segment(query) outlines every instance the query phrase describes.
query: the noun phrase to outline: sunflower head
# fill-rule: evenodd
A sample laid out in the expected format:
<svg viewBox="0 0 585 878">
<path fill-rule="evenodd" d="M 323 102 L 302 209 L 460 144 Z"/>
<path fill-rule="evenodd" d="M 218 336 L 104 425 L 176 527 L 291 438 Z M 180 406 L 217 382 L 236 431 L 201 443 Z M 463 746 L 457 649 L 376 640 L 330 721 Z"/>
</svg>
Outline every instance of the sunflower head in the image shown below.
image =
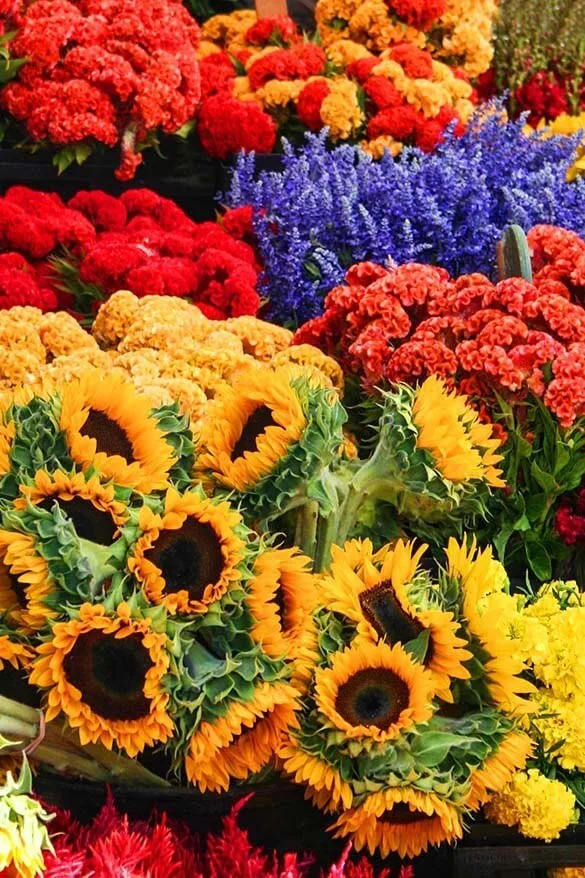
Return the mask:
<svg viewBox="0 0 585 878">
<path fill-rule="evenodd" d="M 164 616 L 141 608 L 139 600 L 118 603 L 115 607 L 99 604 L 84 604 L 65 621 L 55 623 L 50 636 L 38 649 L 38 656 L 33 664 L 30 681 L 46 692 L 46 717 L 49 722 L 63 713 L 72 728 L 78 729 L 81 744 L 99 743 L 111 750 L 114 744 L 133 758 L 147 746 L 167 741 L 173 733 L 173 722 L 168 711 L 167 677 L 170 665 L 170 641 L 166 630 Z"/>
<path fill-rule="evenodd" d="M 102 373 L 98 370 L 88 370 L 81 378 L 57 387 L 56 407 L 61 431 L 64 435 L 68 454 L 78 467 L 84 470 L 93 469 L 106 479 L 110 479 L 117 484 L 145 492 L 164 489 L 168 486 L 169 472 L 178 461 L 176 454 L 180 447 L 173 440 L 167 441 L 165 434 L 165 412 L 161 417 L 162 424 L 153 412 L 148 398 L 140 394 L 124 376 L 116 372 Z M 176 434 L 178 426 L 173 420 L 169 432 L 172 436 Z"/>
<path fill-rule="evenodd" d="M 241 516 L 228 502 L 205 497 L 200 490 L 195 488 L 182 494 L 169 488 L 158 513 L 149 505 L 144 505 L 138 514 L 137 538 L 127 561 L 128 569 L 140 583 L 148 600 L 155 604 L 163 604 L 171 614 L 191 615 L 204 613 L 234 586 L 241 585 L 250 577 L 250 567 L 257 549 Z"/>
<path fill-rule="evenodd" d="M 199 440 L 198 469 L 218 484 L 238 493 L 243 504 L 256 515 L 263 517 L 281 514 L 290 502 L 317 473 L 336 457 L 343 440 L 342 426 L 345 419 L 344 411 L 334 390 L 323 385 L 300 367 L 282 366 L 274 370 L 256 368 L 243 371 L 232 384 L 213 401 L 202 424 Z"/>
<path fill-rule="evenodd" d="M 432 375 L 417 390 L 404 385 L 383 394 L 383 407 L 379 425 L 379 439 L 376 451 L 365 472 L 372 483 L 367 487 L 370 494 L 391 502 L 401 514 L 416 520 L 434 522 L 452 513 L 485 512 L 485 503 L 491 489 L 504 487 L 497 464 L 502 458 L 497 452 L 499 441 L 492 437 L 492 425 L 480 423 L 477 415 L 464 397 L 448 391 L 442 380 Z"/>
</svg>

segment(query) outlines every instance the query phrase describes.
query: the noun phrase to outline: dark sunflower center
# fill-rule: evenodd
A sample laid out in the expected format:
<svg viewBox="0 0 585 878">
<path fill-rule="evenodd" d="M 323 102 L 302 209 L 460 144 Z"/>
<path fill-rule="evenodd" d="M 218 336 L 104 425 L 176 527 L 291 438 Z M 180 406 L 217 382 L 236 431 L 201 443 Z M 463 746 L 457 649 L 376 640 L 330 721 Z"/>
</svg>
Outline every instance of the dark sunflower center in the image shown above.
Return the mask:
<svg viewBox="0 0 585 878">
<path fill-rule="evenodd" d="M 382 582 L 377 586 L 362 593 L 359 598 L 362 611 L 365 617 L 379 635 L 384 637 L 392 644 L 399 642 L 407 643 L 415 639 L 424 630 L 424 626 L 417 620 L 404 611 L 397 598 L 391 582 Z"/>
<path fill-rule="evenodd" d="M 147 716 L 150 711 L 150 703 L 143 693 L 146 674 L 153 664 L 138 634 L 117 640 L 113 634 L 104 634 L 99 631 L 92 631 L 79 637 L 75 645 L 64 661 L 64 669 L 67 680 L 81 692 L 83 700 L 97 715 L 109 720 L 131 720 Z"/>
<path fill-rule="evenodd" d="M 372 725 L 382 730 L 386 730 L 396 722 L 401 713 L 409 705 L 409 690 L 407 684 L 389 669 L 381 668 L 368 668 L 357 672 L 339 687 L 335 704 L 336 711 L 352 726 L 365 725 Z"/>
<path fill-rule="evenodd" d="M 407 803 L 397 803 L 392 809 L 383 813 L 378 820 L 386 824 L 405 825 L 425 821 L 430 819 L 428 815 L 423 812 L 416 810 L 411 810 Z"/>
<path fill-rule="evenodd" d="M 39 507 L 50 512 L 53 508 L 54 503 L 58 504 L 61 510 L 72 522 L 78 537 L 92 541 L 101 545 L 110 545 L 114 542 L 118 528 L 111 515 L 107 512 L 96 508 L 89 500 L 79 497 L 75 497 L 69 501 L 54 497 L 49 497 L 38 503 Z"/>
<path fill-rule="evenodd" d="M 2 572 L 3 576 L 8 580 L 9 587 L 14 591 L 17 602 L 20 608 L 24 609 L 27 607 L 27 603 L 25 592 L 25 585 L 19 580 L 17 576 L 10 571 L 7 567 L 3 567 Z"/>
<path fill-rule="evenodd" d="M 244 425 L 242 432 L 232 451 L 231 456 L 232 462 L 241 457 L 247 452 L 253 452 L 257 451 L 257 440 L 265 431 L 268 427 L 277 425 L 273 418 L 271 409 L 265 405 L 262 405 L 253 412 Z"/>
<path fill-rule="evenodd" d="M 145 553 L 145 557 L 159 568 L 165 581 L 165 591 L 172 592 L 186 590 L 192 600 L 201 600 L 206 587 L 219 581 L 224 565 L 224 560 L 218 535 L 211 525 L 188 518 L 180 529 L 163 531 L 151 549 Z"/>
<path fill-rule="evenodd" d="M 82 434 L 96 440 L 96 451 L 104 453 L 110 456 L 119 456 L 125 459 L 128 464 L 135 460 L 132 444 L 122 427 L 107 415 L 99 410 L 91 409 L 87 418 L 81 430 Z"/>
</svg>

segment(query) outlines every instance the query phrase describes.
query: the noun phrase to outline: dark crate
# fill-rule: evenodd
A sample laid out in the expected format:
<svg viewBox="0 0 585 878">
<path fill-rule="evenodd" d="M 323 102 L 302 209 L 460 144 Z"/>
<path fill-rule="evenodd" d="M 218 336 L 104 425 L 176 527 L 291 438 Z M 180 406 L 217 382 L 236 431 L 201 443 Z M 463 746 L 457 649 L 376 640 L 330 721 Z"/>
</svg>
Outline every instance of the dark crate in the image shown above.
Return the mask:
<svg viewBox="0 0 585 878">
<path fill-rule="evenodd" d="M 310 852 L 316 856 L 314 876 L 339 858 L 345 843 L 335 840 L 326 830 L 333 820 L 312 807 L 304 798 L 303 790 L 291 784 L 278 782 L 264 785 L 237 787 L 224 794 L 203 794 L 187 789 L 150 790 L 118 787 L 113 789 L 116 804 L 120 811 L 134 818 L 146 818 L 155 808 L 185 822 L 197 833 L 217 832 L 221 827 L 221 820 L 242 797 L 253 791 L 252 797 L 240 813 L 239 822 L 249 832 L 252 843 L 283 853 L 287 851 Z M 525 839 L 509 828 L 475 822 L 457 847 L 442 846 L 414 860 L 415 878 L 546 878 L 547 867 L 585 865 L 585 825 L 578 825 L 565 832 L 560 840 L 548 845 Z M 71 811 L 81 820 L 91 819 L 105 802 L 106 791 L 103 785 L 65 780 L 40 774 L 34 786 L 46 802 Z M 399 865 L 396 857 L 384 862 L 374 858 L 376 867 Z"/>
<path fill-rule="evenodd" d="M 100 189 L 116 196 L 130 188 L 151 188 L 160 195 L 172 199 L 195 221 L 214 219 L 216 207 L 215 196 L 220 184 L 221 170 L 220 163 L 196 154 L 184 144 L 170 142 L 164 149 L 164 157 L 158 156 L 152 149 L 146 152 L 143 163 L 137 170 L 135 178 L 130 183 L 123 183 L 115 179 L 114 172 L 118 164 L 118 152 L 93 155 L 80 166 L 72 165 L 60 175 L 52 164 L 51 154 L 40 152 L 32 155 L 19 149 L 0 149 L 0 194 L 14 184 L 56 193 L 65 200 L 71 197 L 78 191 L 85 189 Z"/>
</svg>

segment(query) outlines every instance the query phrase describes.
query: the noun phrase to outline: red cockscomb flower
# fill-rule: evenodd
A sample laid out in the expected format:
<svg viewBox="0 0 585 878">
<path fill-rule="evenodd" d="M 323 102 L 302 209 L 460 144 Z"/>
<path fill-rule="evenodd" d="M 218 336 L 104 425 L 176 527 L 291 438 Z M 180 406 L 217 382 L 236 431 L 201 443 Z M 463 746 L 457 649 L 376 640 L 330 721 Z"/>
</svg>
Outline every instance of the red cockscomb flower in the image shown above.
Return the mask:
<svg viewBox="0 0 585 878">
<path fill-rule="evenodd" d="M 306 79 L 311 76 L 324 74 L 327 59 L 324 50 L 319 46 L 313 43 L 303 43 L 294 45 L 289 49 L 279 49 L 253 61 L 247 72 L 252 90 L 258 90 L 271 79 L 285 80 Z"/>
<path fill-rule="evenodd" d="M 244 102 L 220 96 L 215 96 L 202 101 L 198 121 L 198 131 L 202 146 L 212 157 L 224 160 L 229 156 L 242 150 L 249 152 L 268 153 L 272 151 L 276 140 L 276 127 L 274 121 L 259 105 L 251 101 Z"/>
<path fill-rule="evenodd" d="M 297 112 L 300 120 L 310 131 L 318 131 L 323 127 L 323 123 L 320 112 L 323 101 L 329 95 L 331 90 L 329 84 L 324 80 L 316 80 L 304 86 L 299 96 L 297 103 Z"/>
</svg>

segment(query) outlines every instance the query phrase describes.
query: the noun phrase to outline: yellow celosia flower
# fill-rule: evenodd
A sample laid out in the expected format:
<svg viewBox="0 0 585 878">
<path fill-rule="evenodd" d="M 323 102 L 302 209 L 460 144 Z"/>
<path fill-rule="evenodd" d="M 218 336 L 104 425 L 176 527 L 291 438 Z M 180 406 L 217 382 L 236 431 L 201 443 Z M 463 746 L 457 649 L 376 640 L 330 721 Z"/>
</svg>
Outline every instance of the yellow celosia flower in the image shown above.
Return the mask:
<svg viewBox="0 0 585 878">
<path fill-rule="evenodd" d="M 344 40 L 346 39 L 333 42 L 327 47 L 326 52 L 329 61 L 339 68 L 344 69 L 350 64 L 364 58 L 371 57 L 371 53 L 361 44 L 352 40 Z"/>
<path fill-rule="evenodd" d="M 248 76 L 236 76 L 233 82 L 232 96 L 236 99 L 242 101 L 257 101 L 258 97 L 252 88 Z"/>
<path fill-rule="evenodd" d="M 42 343 L 48 354 L 52 357 L 66 356 L 82 349 L 97 351 L 98 346 L 94 338 L 82 328 L 72 316 L 65 311 L 45 314 L 37 330 Z"/>
<path fill-rule="evenodd" d="M 140 300 L 130 291 L 124 290 L 115 293 L 101 306 L 96 316 L 92 329 L 93 336 L 103 349 L 116 348 L 128 332 L 139 310 Z"/>
<path fill-rule="evenodd" d="M 560 781 L 548 779 L 536 769 L 516 773 L 506 788 L 490 800 L 485 807 L 485 813 L 489 820 L 508 826 L 517 826 L 520 833 L 528 837 L 542 839 L 548 842 L 559 837 L 560 833 L 576 820 L 576 802 L 574 794 Z"/>
<path fill-rule="evenodd" d="M 356 83 L 343 77 L 330 80 L 330 92 L 323 100 L 320 111 L 323 124 L 329 128 L 331 140 L 346 140 L 353 136 L 363 123 L 364 119 L 358 98 L 358 87 Z"/>
<path fill-rule="evenodd" d="M 202 24 L 201 33 L 202 39 L 220 45 L 223 49 L 238 39 L 244 44 L 244 34 L 257 20 L 256 12 L 252 10 L 238 10 L 230 14 L 221 14 L 212 17 Z"/>
<path fill-rule="evenodd" d="M 285 108 L 292 102 L 296 101 L 306 84 L 306 80 L 299 80 L 283 81 L 274 79 L 267 82 L 264 86 L 257 90 L 255 94 L 265 108 L 269 109 L 280 108 Z"/>
</svg>

